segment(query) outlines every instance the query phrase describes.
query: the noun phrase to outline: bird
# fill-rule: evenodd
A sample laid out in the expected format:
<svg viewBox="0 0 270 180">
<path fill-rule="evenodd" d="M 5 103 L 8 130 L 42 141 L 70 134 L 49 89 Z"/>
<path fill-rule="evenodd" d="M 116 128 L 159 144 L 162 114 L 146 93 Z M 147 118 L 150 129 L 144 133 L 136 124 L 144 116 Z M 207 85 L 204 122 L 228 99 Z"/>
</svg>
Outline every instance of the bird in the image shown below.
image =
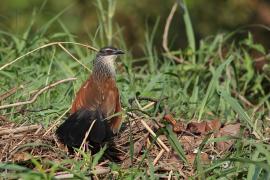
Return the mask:
<svg viewBox="0 0 270 180">
<path fill-rule="evenodd" d="M 125 54 L 122 50 L 109 46 L 100 49 L 96 55 L 96 57 L 93 61 L 93 69 L 87 80 L 82 85 L 76 94 L 70 110 L 70 116 L 57 128 L 56 133 L 57 136 L 60 141 L 69 148 L 76 148 L 80 147 L 84 140 L 87 133 L 89 133 L 86 140 L 92 148 L 97 149 L 105 142 L 109 141 L 115 134 L 117 134 L 122 124 L 121 107 L 120 97 L 118 88 L 116 84 L 116 80 L 115 61 L 119 55 Z"/>
</svg>

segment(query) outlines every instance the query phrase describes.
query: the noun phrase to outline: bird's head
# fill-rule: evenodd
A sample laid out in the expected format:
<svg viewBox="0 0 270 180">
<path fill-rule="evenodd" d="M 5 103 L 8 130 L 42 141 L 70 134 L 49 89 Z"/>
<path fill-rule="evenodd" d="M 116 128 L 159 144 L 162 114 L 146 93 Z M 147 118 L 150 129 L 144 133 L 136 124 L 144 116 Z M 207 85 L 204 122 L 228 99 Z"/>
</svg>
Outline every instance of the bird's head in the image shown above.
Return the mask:
<svg viewBox="0 0 270 180">
<path fill-rule="evenodd" d="M 114 72 L 114 63 L 116 59 L 119 55 L 123 54 L 125 53 L 121 50 L 113 47 L 108 46 L 108 47 L 101 48 L 97 54 L 96 59 L 94 61 L 94 69 L 99 71 L 101 70 L 105 70 L 105 72 L 111 71 L 109 72 Z"/>
<path fill-rule="evenodd" d="M 105 61 L 114 61 L 117 57 L 118 56 L 122 54 L 123 54 L 125 53 L 121 50 L 113 47 L 108 46 L 108 47 L 101 48 L 99 52 L 97 54 L 97 59 L 99 59 Z"/>
<path fill-rule="evenodd" d="M 121 50 L 113 47 L 108 46 L 108 47 L 101 48 L 97 55 L 100 56 L 106 57 L 107 56 L 117 56 L 125 53 Z"/>
<path fill-rule="evenodd" d="M 96 60 L 94 61 L 97 61 L 93 63 L 95 63 L 100 62 L 98 63 L 112 64 L 110 65 L 114 64 L 115 60 L 119 55 L 124 54 L 125 53 L 121 50 L 110 46 L 106 47 L 101 48 L 97 54 Z"/>
</svg>

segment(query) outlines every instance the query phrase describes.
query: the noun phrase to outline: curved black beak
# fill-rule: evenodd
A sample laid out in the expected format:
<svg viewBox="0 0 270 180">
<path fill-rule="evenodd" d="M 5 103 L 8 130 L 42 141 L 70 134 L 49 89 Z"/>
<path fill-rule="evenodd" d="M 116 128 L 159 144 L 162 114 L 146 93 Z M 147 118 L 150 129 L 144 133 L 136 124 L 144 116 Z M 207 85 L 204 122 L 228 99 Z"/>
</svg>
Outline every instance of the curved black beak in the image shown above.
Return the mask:
<svg viewBox="0 0 270 180">
<path fill-rule="evenodd" d="M 124 51 L 123 51 L 119 49 L 118 49 L 113 53 L 117 55 L 125 54 Z"/>
</svg>

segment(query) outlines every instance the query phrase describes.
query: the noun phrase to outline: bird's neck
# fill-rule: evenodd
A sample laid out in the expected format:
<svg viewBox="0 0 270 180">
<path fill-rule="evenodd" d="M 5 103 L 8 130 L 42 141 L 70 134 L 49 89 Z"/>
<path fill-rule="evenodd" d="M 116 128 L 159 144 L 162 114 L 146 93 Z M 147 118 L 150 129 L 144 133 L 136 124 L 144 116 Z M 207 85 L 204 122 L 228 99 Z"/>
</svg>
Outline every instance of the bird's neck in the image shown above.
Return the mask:
<svg viewBox="0 0 270 180">
<path fill-rule="evenodd" d="M 105 80 L 109 78 L 111 78 L 115 79 L 115 74 L 114 59 L 112 59 L 116 57 L 111 57 L 108 56 L 104 57 L 97 57 L 97 58 L 94 63 L 93 69 L 93 73 L 92 74 L 95 80 L 101 81 Z"/>
</svg>

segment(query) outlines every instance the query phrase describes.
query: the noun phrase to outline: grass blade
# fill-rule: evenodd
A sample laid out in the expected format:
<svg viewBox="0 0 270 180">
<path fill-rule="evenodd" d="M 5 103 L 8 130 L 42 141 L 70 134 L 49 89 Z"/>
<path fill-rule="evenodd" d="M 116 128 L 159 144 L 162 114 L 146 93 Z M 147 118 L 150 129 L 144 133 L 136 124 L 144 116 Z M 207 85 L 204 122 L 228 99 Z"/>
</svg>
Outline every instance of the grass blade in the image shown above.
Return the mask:
<svg viewBox="0 0 270 180">
<path fill-rule="evenodd" d="M 217 87 L 219 80 L 220 77 L 222 72 L 225 68 L 228 65 L 232 62 L 233 58 L 233 56 L 230 56 L 225 62 L 220 65 L 214 73 L 213 72 L 212 78 L 208 86 L 207 91 L 203 100 L 201 106 L 199 113 L 198 121 L 200 121 L 204 112 L 205 107 L 210 98 L 214 93 Z"/>
</svg>

